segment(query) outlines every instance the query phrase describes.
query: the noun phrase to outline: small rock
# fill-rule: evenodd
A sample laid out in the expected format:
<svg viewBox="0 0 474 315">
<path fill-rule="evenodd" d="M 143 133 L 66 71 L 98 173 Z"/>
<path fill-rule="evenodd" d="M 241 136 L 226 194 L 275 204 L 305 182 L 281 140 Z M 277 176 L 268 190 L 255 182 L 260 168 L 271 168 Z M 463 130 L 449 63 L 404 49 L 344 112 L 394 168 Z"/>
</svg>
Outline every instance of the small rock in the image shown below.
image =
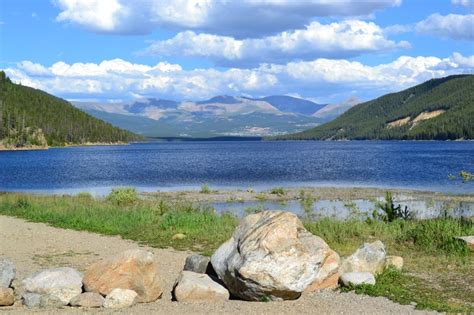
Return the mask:
<svg viewBox="0 0 474 315">
<path fill-rule="evenodd" d="M 86 272 L 83 280 L 85 291 L 99 293 L 103 295 L 109 295 L 113 289 L 118 288 L 133 290 L 138 294 L 138 302 L 153 302 L 161 296 L 163 291 L 160 285 L 158 273 L 158 260 L 152 252 L 139 249 L 132 249 L 124 252 L 116 256 L 98 262 L 90 266 Z"/>
<path fill-rule="evenodd" d="M 189 271 L 182 271 L 174 286 L 173 295 L 176 300 L 180 302 L 202 302 L 204 301 L 209 302 L 224 301 L 229 299 L 229 293 L 227 289 L 211 279 L 208 275 Z"/>
<path fill-rule="evenodd" d="M 100 294 L 92 292 L 86 292 L 79 295 L 78 295 L 71 299 L 70 304 L 72 306 L 83 307 L 92 308 L 97 307 L 101 307 L 103 304 L 105 299 Z"/>
<path fill-rule="evenodd" d="M 178 234 L 174 234 L 171 238 L 173 240 L 181 240 L 187 237 L 185 236 L 187 235 L 180 233 L 176 233 Z"/>
<path fill-rule="evenodd" d="M 39 305 L 41 308 L 56 307 L 61 307 L 67 305 L 67 302 L 66 304 L 58 297 L 50 294 L 46 294 L 41 296 Z"/>
<path fill-rule="evenodd" d="M 24 293 L 22 297 L 23 304 L 29 308 L 39 307 L 42 294 L 32 293 Z"/>
<path fill-rule="evenodd" d="M 0 306 L 10 306 L 14 304 L 15 299 L 14 297 L 14 293 L 13 289 L 0 287 Z"/>
<path fill-rule="evenodd" d="M 343 273 L 340 279 L 345 286 L 349 286 L 351 284 L 356 286 L 364 284 L 375 285 L 376 281 L 374 276 L 372 273 L 368 272 L 351 272 L 347 273 Z"/>
<path fill-rule="evenodd" d="M 131 306 L 137 303 L 137 299 L 138 295 L 135 291 L 132 290 L 116 288 L 111 291 L 109 295 L 107 295 L 103 304 L 104 308 L 123 308 Z"/>
<path fill-rule="evenodd" d="M 6 258 L 1 258 L 0 261 L 0 287 L 5 288 L 9 288 L 16 274 L 16 269 L 12 261 Z"/>
<path fill-rule="evenodd" d="M 187 257 L 185 262 L 184 269 L 186 271 L 190 271 L 198 273 L 206 273 L 211 266 L 210 265 L 210 258 L 198 254 L 194 254 Z"/>
<path fill-rule="evenodd" d="M 44 303 L 54 304 L 53 297 L 54 297 L 60 300 L 62 304 L 67 305 L 72 298 L 82 292 L 82 274 L 72 268 L 66 267 L 50 269 L 41 271 L 26 278 L 22 282 L 26 292 L 35 293 L 46 295 L 49 295 L 49 300 Z"/>
<path fill-rule="evenodd" d="M 345 273 L 354 272 L 369 272 L 375 275 L 380 273 L 385 269 L 385 264 L 386 254 L 384 244 L 380 241 L 376 241 L 372 243 L 365 243 L 354 253 L 343 261 L 340 270 L 341 274 Z"/>
<path fill-rule="evenodd" d="M 391 267 L 392 267 L 398 270 L 402 270 L 404 262 L 403 258 L 399 256 L 388 256 L 387 255 L 385 264 L 386 268 Z"/>
<path fill-rule="evenodd" d="M 474 251 L 474 236 L 461 236 L 459 237 L 455 237 L 458 239 L 464 241 L 471 251 Z"/>
<path fill-rule="evenodd" d="M 50 291 L 49 295 L 52 296 L 56 297 L 65 305 L 69 304 L 72 298 L 76 297 L 77 295 L 81 294 L 82 290 L 83 289 L 73 288 L 57 288 L 59 289 L 54 289 Z"/>
</svg>

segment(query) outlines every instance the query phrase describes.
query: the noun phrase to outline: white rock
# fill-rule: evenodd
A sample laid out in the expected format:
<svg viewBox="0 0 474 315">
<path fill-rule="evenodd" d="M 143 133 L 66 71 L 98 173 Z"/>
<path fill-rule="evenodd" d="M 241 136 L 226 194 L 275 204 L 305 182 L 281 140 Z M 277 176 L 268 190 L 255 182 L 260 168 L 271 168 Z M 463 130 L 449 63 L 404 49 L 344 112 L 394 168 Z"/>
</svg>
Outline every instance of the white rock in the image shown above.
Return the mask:
<svg viewBox="0 0 474 315">
<path fill-rule="evenodd" d="M 229 299 L 229 293 L 227 289 L 210 278 L 208 275 L 189 271 L 182 271 L 174 287 L 173 294 L 175 299 L 180 302 L 201 302 L 205 301 L 207 302 L 224 301 Z"/>
<path fill-rule="evenodd" d="M 16 274 L 16 269 L 12 261 L 8 259 L 4 258 L 0 258 L 0 287 L 7 288 L 9 288 Z"/>
<path fill-rule="evenodd" d="M 340 268 L 340 273 L 357 272 L 369 272 L 375 275 L 380 273 L 384 270 L 385 266 L 386 254 L 384 244 L 380 241 L 376 241 L 372 243 L 366 243 L 361 246 L 357 251 L 343 261 Z"/>
<path fill-rule="evenodd" d="M 264 211 L 259 213 L 250 215 L 244 218 L 236 229 L 232 238 L 220 246 L 211 258 L 211 263 L 219 277 L 232 294 L 245 300 L 253 300 L 258 301 L 263 299 L 278 300 L 297 299 L 304 290 L 316 280 L 323 283 L 324 279 L 316 279 L 324 273 L 319 273 L 321 267 L 331 251 L 328 245 L 320 238 L 309 233 L 294 213 L 279 211 Z"/>
<path fill-rule="evenodd" d="M 348 273 L 344 273 L 340 278 L 341 282 L 346 286 L 350 285 L 351 284 L 356 286 L 364 284 L 375 285 L 376 281 L 374 276 L 372 273 L 368 272 L 350 272 Z"/>
<path fill-rule="evenodd" d="M 82 292 L 82 274 L 72 268 L 66 267 L 60 268 L 43 270 L 24 279 L 22 283 L 26 292 L 35 293 L 57 297 L 66 306 L 72 298 Z"/>
<path fill-rule="evenodd" d="M 137 299 L 138 295 L 134 290 L 116 288 L 111 291 L 106 297 L 103 306 L 106 308 L 124 308 L 129 307 L 137 303 Z"/>
</svg>

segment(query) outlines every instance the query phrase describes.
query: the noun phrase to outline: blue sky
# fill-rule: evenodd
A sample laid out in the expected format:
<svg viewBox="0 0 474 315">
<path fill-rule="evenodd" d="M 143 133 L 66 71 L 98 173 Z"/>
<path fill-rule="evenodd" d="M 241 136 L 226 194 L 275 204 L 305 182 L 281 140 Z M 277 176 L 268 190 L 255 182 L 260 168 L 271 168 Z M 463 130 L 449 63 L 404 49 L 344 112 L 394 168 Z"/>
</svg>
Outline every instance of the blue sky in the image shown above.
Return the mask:
<svg viewBox="0 0 474 315">
<path fill-rule="evenodd" d="M 307 98 L 323 103 L 341 102 L 352 96 L 366 100 L 388 92 L 397 91 L 431 78 L 460 73 L 472 73 L 474 66 L 474 2 L 469 0 L 428 0 L 333 1 L 317 0 L 295 1 L 274 0 L 222 2 L 209 0 L 169 1 L 138 0 L 134 1 L 116 0 L 2 0 L 0 14 L 0 66 L 15 81 L 44 90 L 67 99 L 112 102 L 147 97 L 169 98 L 179 100 L 200 100 L 220 94 L 258 96 L 284 94 Z"/>
</svg>

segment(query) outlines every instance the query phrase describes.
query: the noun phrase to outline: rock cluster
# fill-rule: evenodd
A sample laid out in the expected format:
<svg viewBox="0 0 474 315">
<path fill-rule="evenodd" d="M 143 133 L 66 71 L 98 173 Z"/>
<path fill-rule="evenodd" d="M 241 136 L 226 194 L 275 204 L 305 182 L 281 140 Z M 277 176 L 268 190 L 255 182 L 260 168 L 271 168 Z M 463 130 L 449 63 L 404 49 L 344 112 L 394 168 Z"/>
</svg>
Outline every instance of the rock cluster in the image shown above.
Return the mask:
<svg viewBox="0 0 474 315">
<path fill-rule="evenodd" d="M 23 304 L 29 308 L 39 307 L 43 308 L 62 307 L 67 305 L 88 308 L 96 307 L 113 308 L 119 308 L 128 307 L 136 303 L 154 301 L 160 297 L 162 292 L 159 282 L 157 258 L 150 252 L 138 249 L 124 252 L 114 257 L 95 263 L 88 268 L 84 276 L 75 269 L 67 267 L 46 269 L 30 275 L 22 281 L 23 293 L 22 298 Z M 0 276 L 1 280 L 0 295 L 0 306 L 7 306 L 15 304 L 14 291 L 10 286 L 15 276 L 15 269 L 13 263 L 5 259 L 0 259 Z"/>
<path fill-rule="evenodd" d="M 387 256 L 384 244 L 379 241 L 364 244 L 348 257 L 343 259 L 321 238 L 308 232 L 295 214 L 282 211 L 264 211 L 244 218 L 234 232 L 233 236 L 218 248 L 210 258 L 195 254 L 187 257 L 184 267 L 173 287 L 172 296 L 175 301 L 192 303 L 197 302 L 216 302 L 229 300 L 230 296 L 250 301 L 285 300 L 298 299 L 303 293 L 336 288 L 340 282 L 344 286 L 374 285 L 376 280 L 375 276 L 387 268 L 403 269 L 403 257 Z M 83 274 L 72 268 L 66 267 L 42 270 L 25 278 L 22 282 L 24 292 L 22 296 L 23 304 L 29 308 L 38 307 L 63 307 L 67 305 L 86 308 L 101 307 L 114 309 L 128 307 L 138 303 L 152 302 L 160 298 L 163 292 L 160 282 L 158 258 L 151 252 L 138 249 L 132 249 L 93 264 Z M 0 306 L 14 305 L 14 289 L 10 287 L 15 276 L 15 267 L 9 259 L 0 259 Z"/>
</svg>

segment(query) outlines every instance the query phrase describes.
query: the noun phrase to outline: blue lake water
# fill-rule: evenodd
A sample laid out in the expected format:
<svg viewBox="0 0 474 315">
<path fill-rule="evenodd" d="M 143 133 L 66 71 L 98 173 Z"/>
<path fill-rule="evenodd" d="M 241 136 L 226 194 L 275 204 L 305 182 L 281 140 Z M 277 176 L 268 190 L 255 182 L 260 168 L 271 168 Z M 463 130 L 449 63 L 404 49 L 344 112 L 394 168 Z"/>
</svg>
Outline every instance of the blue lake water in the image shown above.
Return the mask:
<svg viewBox="0 0 474 315">
<path fill-rule="evenodd" d="M 474 193 L 474 182 L 464 183 L 447 178 L 449 174 L 457 174 L 462 170 L 474 172 L 474 142 L 400 141 L 296 142 L 232 141 L 228 142 L 164 142 L 140 143 L 123 146 L 104 146 L 55 148 L 43 151 L 16 151 L 0 152 L 0 191 L 24 191 L 54 193 L 72 193 L 85 190 L 99 195 L 116 186 L 134 186 L 144 191 L 198 188 L 205 182 L 212 188 L 245 188 L 264 189 L 276 186 L 311 186 L 407 188 L 454 193 Z"/>
</svg>

